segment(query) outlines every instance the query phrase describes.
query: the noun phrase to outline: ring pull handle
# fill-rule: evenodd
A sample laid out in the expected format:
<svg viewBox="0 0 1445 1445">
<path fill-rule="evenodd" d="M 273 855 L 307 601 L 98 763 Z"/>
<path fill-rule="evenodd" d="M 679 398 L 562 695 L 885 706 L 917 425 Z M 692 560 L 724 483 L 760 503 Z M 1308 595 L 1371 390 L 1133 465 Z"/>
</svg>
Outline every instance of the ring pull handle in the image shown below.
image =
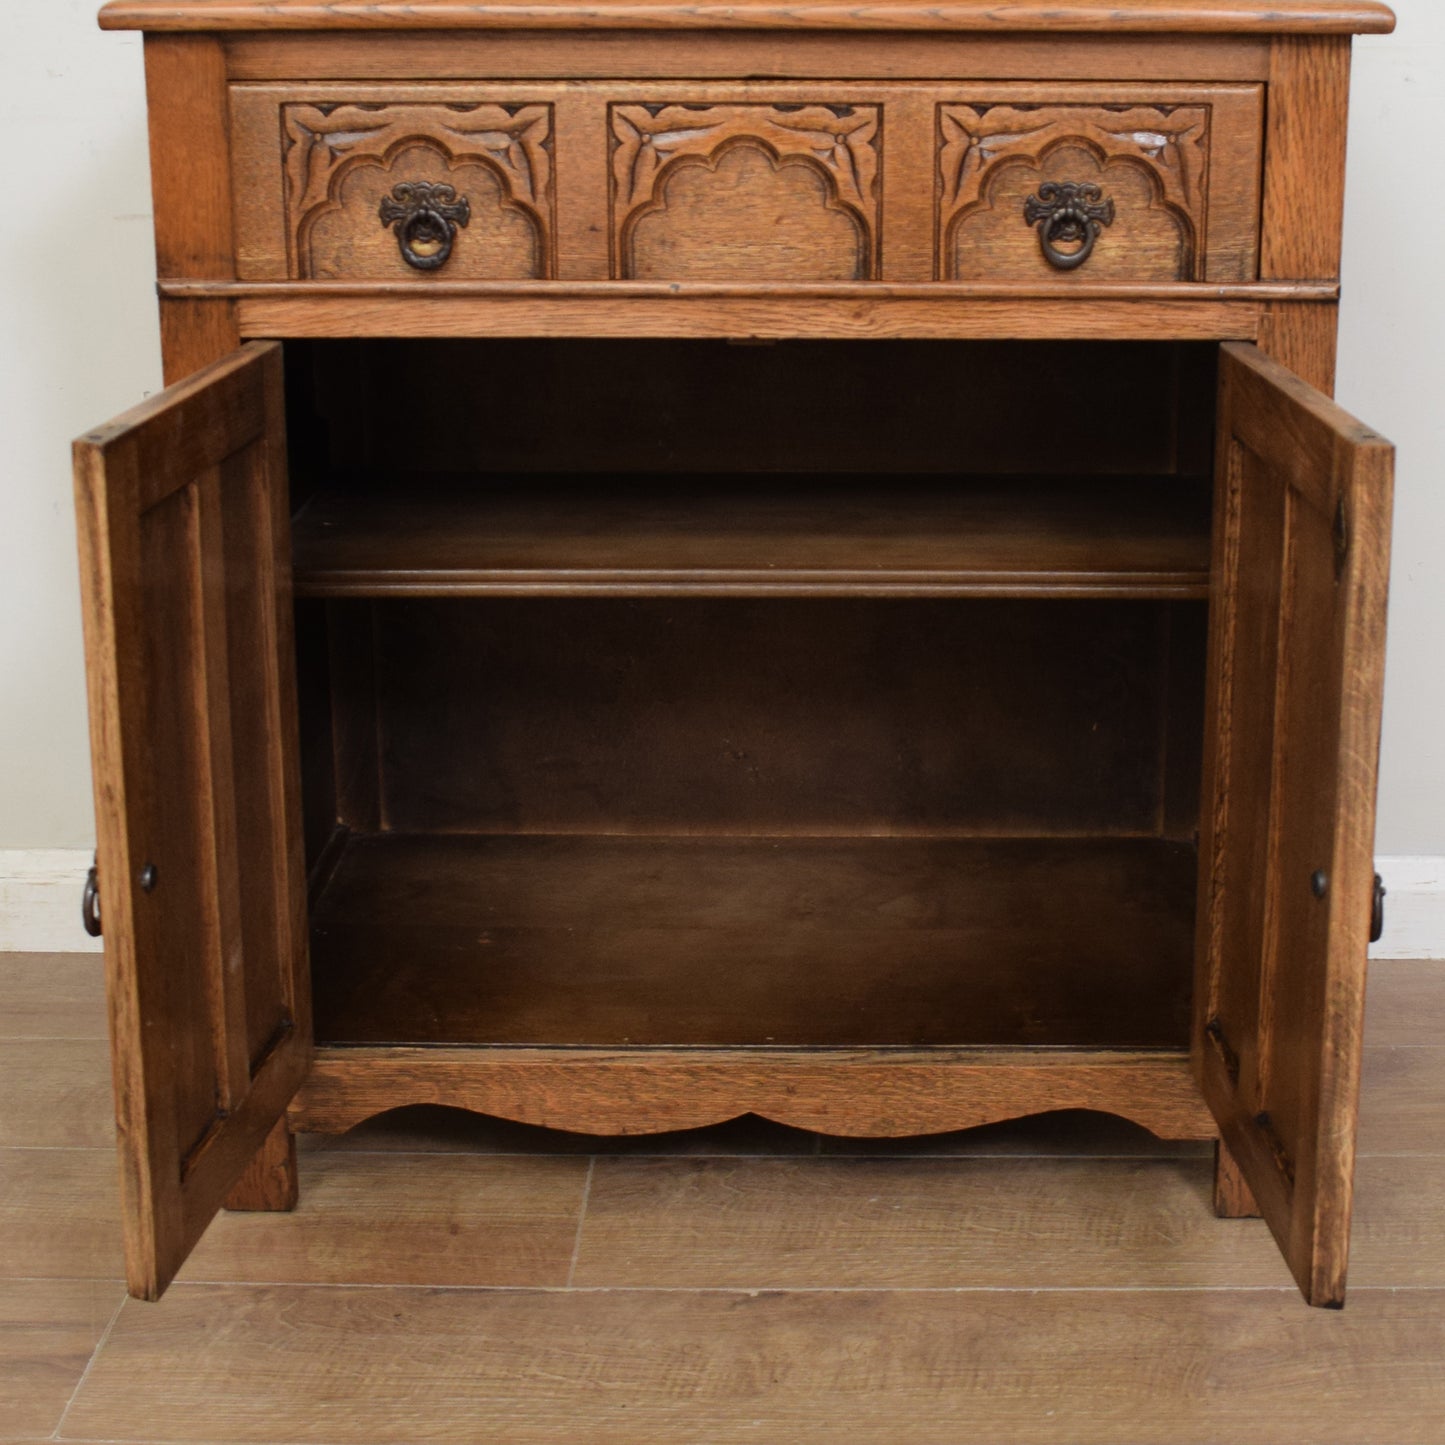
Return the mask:
<svg viewBox="0 0 1445 1445">
<path fill-rule="evenodd" d="M 403 261 L 413 269 L 432 272 L 443 266 L 451 255 L 458 228 L 469 225 L 470 207 L 467 197 L 458 195 L 453 186 L 443 183 L 403 182 L 396 185 L 389 196 L 383 197 L 379 211 L 381 225 L 393 229 Z"/>
<path fill-rule="evenodd" d="M 1041 249 L 1046 260 L 1055 270 L 1068 271 L 1076 270 L 1088 261 L 1103 228 L 1112 224 L 1115 218 L 1115 204 L 1097 184 L 1084 182 L 1046 182 L 1039 187 L 1038 194 L 1029 196 L 1023 209 L 1027 225 L 1037 228 Z"/>
<path fill-rule="evenodd" d="M 82 922 L 86 933 L 91 937 L 101 937 L 102 931 L 98 874 L 98 866 L 94 861 L 87 872 L 82 899 Z"/>
</svg>

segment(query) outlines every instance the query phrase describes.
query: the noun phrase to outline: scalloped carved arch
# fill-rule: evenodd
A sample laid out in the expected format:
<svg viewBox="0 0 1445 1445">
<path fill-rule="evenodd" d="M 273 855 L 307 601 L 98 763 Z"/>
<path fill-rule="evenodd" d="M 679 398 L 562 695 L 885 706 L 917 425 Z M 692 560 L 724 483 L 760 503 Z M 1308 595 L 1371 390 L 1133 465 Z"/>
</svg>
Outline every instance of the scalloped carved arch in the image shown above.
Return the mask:
<svg viewBox="0 0 1445 1445">
<path fill-rule="evenodd" d="M 611 106 L 613 275 L 622 279 L 862 280 L 877 277 L 880 240 L 878 184 L 878 107 L 738 105 Z"/>
<path fill-rule="evenodd" d="M 293 1128 L 340 1133 L 383 1111 L 412 1104 L 444 1105 L 545 1127 L 602 1134 L 647 1134 L 714 1125 L 745 1114 L 841 1137 L 894 1137 L 962 1129 L 1057 1110 L 1089 1109 L 1129 1119 L 1164 1139 L 1213 1138 L 1214 1124 L 1194 1084 L 1187 1058 L 1138 1054 L 997 1055 L 976 1061 L 951 1052 L 871 1051 L 813 1054 L 777 1050 L 762 1056 L 708 1051 L 577 1050 L 560 1057 L 555 1051 L 518 1049 L 479 1055 L 475 1050 L 395 1047 L 383 1050 L 323 1049 L 290 1109 Z"/>
<path fill-rule="evenodd" d="M 1088 266 L 1076 274 L 1099 280 L 1203 280 L 1210 127 L 1210 106 L 1113 107 L 1077 104 L 1049 106 L 944 105 L 939 108 L 939 202 L 937 274 L 944 279 L 1060 277 L 1043 259 L 1034 231 L 1024 220 L 1024 202 L 1044 181 L 1093 181 L 1104 185 L 1116 203 L 1117 217 Z"/>
<path fill-rule="evenodd" d="M 417 276 L 401 262 L 394 239 L 379 220 L 380 201 L 398 181 L 447 181 L 468 197 L 473 218 L 445 273 L 463 279 L 546 279 L 554 274 L 551 106 L 542 103 L 517 106 L 421 104 L 323 106 L 297 103 L 283 106 L 287 211 L 288 270 L 293 277 Z"/>
</svg>

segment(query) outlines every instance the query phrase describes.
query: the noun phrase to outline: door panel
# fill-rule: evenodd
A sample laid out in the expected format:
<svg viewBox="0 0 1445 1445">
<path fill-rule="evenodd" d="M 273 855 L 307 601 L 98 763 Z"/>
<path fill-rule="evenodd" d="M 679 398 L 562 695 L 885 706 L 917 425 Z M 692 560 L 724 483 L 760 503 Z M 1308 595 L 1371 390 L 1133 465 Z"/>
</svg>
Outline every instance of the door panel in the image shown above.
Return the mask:
<svg viewBox="0 0 1445 1445">
<path fill-rule="evenodd" d="M 1198 1077 L 1221 1130 L 1307 1298 L 1319 1305 L 1342 1304 L 1347 1261 L 1366 960 L 1372 908 L 1374 814 L 1383 675 L 1393 461 L 1390 445 L 1252 346 L 1228 345 L 1222 351 L 1209 673 L 1211 695 L 1201 830 L 1201 910 L 1194 1052 Z"/>
<path fill-rule="evenodd" d="M 311 1040 L 291 626 L 289 547 L 280 346 L 256 343 L 76 442 L 75 459 L 105 945 L 129 1283 L 133 1294 L 154 1299 L 164 1288 L 288 1104 L 308 1065 Z"/>
</svg>

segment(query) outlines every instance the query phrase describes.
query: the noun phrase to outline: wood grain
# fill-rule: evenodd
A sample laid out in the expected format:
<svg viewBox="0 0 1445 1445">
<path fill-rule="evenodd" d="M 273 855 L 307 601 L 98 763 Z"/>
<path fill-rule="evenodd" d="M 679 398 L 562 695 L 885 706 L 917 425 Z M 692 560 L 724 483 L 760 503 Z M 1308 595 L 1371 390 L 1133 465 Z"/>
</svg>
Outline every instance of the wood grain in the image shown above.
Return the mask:
<svg viewBox="0 0 1445 1445">
<path fill-rule="evenodd" d="M 425 295 L 267 293 L 240 296 L 235 302 L 241 335 L 249 338 L 300 337 L 700 337 L 726 339 L 918 339 L 1129 340 L 1255 340 L 1264 305 L 1251 298 L 1212 300 L 1210 287 L 1179 299 L 1089 299 L 992 296 L 973 298 L 943 292 L 900 298 L 864 294 L 823 298 L 777 293 L 723 298 L 691 294 L 680 288 L 668 297 L 644 293 L 582 297 L 548 293 L 448 296 L 428 290 Z"/>
<path fill-rule="evenodd" d="M 222 361 L 235 352 L 241 344 L 238 307 L 229 298 L 193 296 L 172 297 L 162 294 L 160 298 L 160 324 L 164 382 L 168 385 L 181 385 L 199 370 Z"/>
<path fill-rule="evenodd" d="M 1445 1157 L 1440 1140 L 1440 1115 L 1437 1109 L 1431 1113 L 1430 1136 L 1435 1153 L 1428 1155 L 1373 1155 L 1359 1159 L 1355 1198 L 1356 1220 L 1351 1256 L 1352 1285 L 1406 1288 L 1439 1288 L 1445 1281 L 1445 1187 Z"/>
<path fill-rule="evenodd" d="M 493 1157 L 447 1154 L 396 1156 L 339 1150 L 308 1154 L 304 1166 L 304 1200 L 293 1214 L 224 1214 L 214 1223 L 182 1269 L 177 1282 L 234 1281 L 253 1283 L 529 1287 L 559 1287 L 567 1283 L 589 1169 L 587 1158 Z"/>
<path fill-rule="evenodd" d="M 1312 302 L 1281 302 L 1268 304 L 1261 320 L 1258 344 L 1262 352 L 1327 397 L 1333 396 L 1335 382 L 1338 320 L 1338 303 L 1326 301 Z"/>
<path fill-rule="evenodd" d="M 32 1278 L 120 1280 L 124 1274 L 121 1207 L 117 1182 L 116 1154 L 113 1149 L 59 1148 L 8 1149 L 0 1153 L 0 1280 Z"/>
<path fill-rule="evenodd" d="M 154 1296 L 173 1272 L 282 1112 L 306 1067 L 310 1036 L 305 977 L 304 880 L 300 852 L 289 568 L 285 532 L 280 350 L 251 348 L 83 437 L 75 447 L 100 861 L 106 878 L 105 938 L 129 1279 L 133 1292 Z"/>
<path fill-rule="evenodd" d="M 1215 1212 L 1222 1219 L 1260 1218 L 1259 1206 L 1237 1162 L 1223 1140 L 1215 1142 L 1213 1201 Z"/>
<path fill-rule="evenodd" d="M 578 1288 L 904 1289 L 1280 1287 L 1290 1279 L 1264 1224 L 1221 1225 L 1211 1206 L 1209 1160 L 834 1159 L 706 1160 L 600 1158 L 595 1165 L 573 1281 Z"/>
<path fill-rule="evenodd" d="M 1211 710 L 1206 746 L 1195 1052 L 1198 1075 L 1232 1153 L 1311 1301 L 1336 1304 L 1344 1297 L 1368 930 L 1374 873 L 1373 828 L 1383 669 L 1393 450 L 1380 438 L 1254 348 L 1225 347 L 1221 375 L 1216 587 L 1210 648 Z"/>
<path fill-rule="evenodd" d="M 441 275 L 459 279 L 545 278 L 555 273 L 554 108 L 511 86 L 494 87 L 481 97 L 472 89 L 447 93 L 420 86 L 340 87 L 327 91 L 293 85 L 233 87 L 230 98 L 232 163 L 237 191 L 236 233 L 238 274 L 247 279 L 383 279 L 400 286 L 432 285 Z M 380 222 L 379 205 L 402 182 L 451 184 L 469 208 L 443 272 L 418 271 L 405 263 L 393 229 Z"/>
<path fill-rule="evenodd" d="M 1362 1154 L 1445 1154 L 1445 1048 L 1433 1043 L 1427 1046 L 1366 1047 L 1363 1056 L 1359 1129 L 1359 1148 Z M 1440 1041 L 1445 1035 L 1437 1025 L 1431 1040 Z M 1432 992 L 1432 999 L 1440 998 L 1439 992 Z M 1371 994 L 1372 1009 L 1376 994 Z"/>
<path fill-rule="evenodd" d="M 1213 1139 L 1216 1129 L 1181 1056 L 1163 1050 L 1144 1053 L 1067 1051 L 910 1051 L 668 1050 L 372 1048 L 355 1047 L 319 1049 L 316 1063 L 288 1114 L 295 1129 L 337 1133 L 399 1104 L 441 1104 L 577 1132 L 646 1134 L 706 1126 L 747 1113 L 827 1134 L 879 1137 L 958 1129 L 1055 1110 L 1090 1109 L 1120 1115 L 1167 1139 Z"/>
<path fill-rule="evenodd" d="M 239 1178 L 226 1195 L 223 1206 L 228 1210 L 243 1212 L 288 1212 L 296 1207 L 299 1197 L 295 1140 L 283 1118 L 278 1120 Z"/>
<path fill-rule="evenodd" d="M 921 280 L 934 274 L 932 258 L 911 253 L 933 227 L 936 108 L 945 125 L 984 132 L 956 163 L 956 136 L 943 164 L 950 275 L 1046 279 L 1052 275 L 1021 216 L 1022 196 L 1048 172 L 1107 170 L 1123 210 L 1090 276 L 1249 282 L 1256 274 L 1263 87 L 1040 84 L 945 85 L 735 81 L 728 85 L 564 82 L 551 77 L 539 87 L 498 80 L 478 87 L 438 84 L 240 85 L 231 92 L 239 268 L 245 279 L 376 277 L 429 293 L 443 277 L 567 276 L 690 281 L 745 279 L 751 287 L 789 281 Z M 442 180 L 471 192 L 475 216 L 439 272 L 409 272 L 377 216 L 377 200 L 402 178 Z M 1001 177 L 1019 193 L 1007 207 L 991 195 Z M 602 144 L 610 145 L 610 200 L 599 167 Z M 611 260 L 598 267 L 600 229 L 606 229 Z M 551 202 L 552 158 L 565 176 Z M 1056 278 L 1071 287 L 1087 284 L 1082 274 Z M 1015 173 L 1031 157 L 1034 179 Z"/>
<path fill-rule="evenodd" d="M 830 104 L 798 107 L 754 103 L 609 106 L 613 275 L 620 279 L 667 280 L 845 281 L 878 279 L 882 238 L 879 219 L 882 107 L 853 104 L 846 94 Z"/>
<path fill-rule="evenodd" d="M 125 1297 L 120 1281 L 17 1280 L 0 1282 L 0 1410 L 5 1440 L 19 1441 L 28 1435 L 38 1440 L 53 1433 L 104 1331 Z"/>
<path fill-rule="evenodd" d="M 1333 300 L 1339 293 L 1334 283 L 1235 286 L 1191 285 L 972 286 L 939 282 L 918 287 L 857 282 L 844 289 L 774 286 L 755 292 L 741 286 L 678 282 L 663 286 L 645 282 L 520 283 L 479 286 L 438 281 L 419 293 L 379 283 L 163 283 L 166 306 L 205 296 L 235 309 L 241 334 L 254 337 L 537 338 L 905 339 L 976 339 L 1184 341 L 1256 340 L 1276 299 Z"/>
<path fill-rule="evenodd" d="M 1266 81 L 1270 72 L 1270 36 L 1258 33 L 1197 35 L 1184 47 L 1171 36 L 1072 32 L 1066 47 L 1046 32 L 859 32 L 793 29 L 783 45 L 771 31 L 710 31 L 704 36 L 685 30 L 499 30 L 443 32 L 409 29 L 347 30 L 318 35 L 283 31 L 222 33 L 232 81 L 288 81 L 302 75 L 318 81 L 475 80 L 640 79 L 772 79 L 956 80 L 959 76 L 1123 82 Z"/>
<path fill-rule="evenodd" d="M 1030 486 L 1088 482 L 1068 510 L 1087 514 L 1087 489 L 1106 499 L 1129 479 L 1160 478 L 1159 506 L 1168 487 L 1189 491 L 1212 467 L 1217 345 L 1112 343 L 1012 346 L 987 342 L 898 342 L 884 346 L 794 340 L 786 346 L 716 346 L 702 340 L 570 340 L 497 338 L 456 346 L 424 338 L 378 345 L 362 340 L 289 348 L 288 364 L 299 385 L 289 416 L 299 444 L 328 459 L 320 485 L 358 495 L 448 482 L 456 494 L 494 482 L 570 474 L 577 491 L 593 486 L 599 505 L 613 488 L 637 483 L 661 496 L 670 477 L 696 490 L 700 508 L 714 489 L 736 484 L 737 504 L 794 485 L 813 489 L 819 502 L 834 488 L 841 504 L 859 488 L 953 487 L 962 501 L 989 478 L 1009 478 L 1021 503 Z M 556 426 L 555 395 L 568 396 L 567 427 Z M 712 507 L 722 542 L 729 520 Z"/>
<path fill-rule="evenodd" d="M 778 281 L 756 287 L 745 282 L 655 281 L 462 282 L 439 279 L 427 285 L 427 300 L 559 301 L 688 300 L 716 302 L 774 300 L 795 303 L 829 301 L 1027 302 L 1162 303 L 1243 302 L 1262 306 L 1278 302 L 1329 302 L 1339 299 L 1340 285 L 1329 281 L 1271 281 L 1240 283 L 1089 281 L 1065 285 L 1055 281 L 790 283 Z M 416 300 L 414 289 L 385 281 L 252 281 L 160 280 L 157 287 L 165 298 L 220 301 L 327 299 Z M 1103 328 L 1093 339 L 1110 334 Z"/>
<path fill-rule="evenodd" d="M 302 1289 L 283 1287 L 186 1287 L 156 1309 L 127 1304 L 66 1420 L 67 1436 L 162 1441 L 385 1440 L 395 1445 L 444 1445 L 475 1440 L 478 1417 L 503 1424 L 509 1443 L 536 1445 L 574 1436 L 584 1423 L 588 1441 L 655 1445 L 676 1440 L 830 1442 L 1056 1445 L 1110 1445 L 1139 1436 L 1141 1412 L 1157 1445 L 1197 1445 L 1201 1438 L 1295 1445 L 1332 1438 L 1372 1445 L 1435 1445 L 1445 1397 L 1445 1297 L 1434 1291 L 1361 1291 L 1343 1316 L 1306 1310 L 1285 1290 L 1092 1292 L 548 1292 Z"/>
<path fill-rule="evenodd" d="M 1274 39 L 1263 195 L 1260 275 L 1265 278 L 1335 278 L 1340 272 L 1350 65 L 1349 43 L 1316 34 Z"/>
<path fill-rule="evenodd" d="M 158 277 L 225 277 L 234 275 L 233 204 L 230 169 L 225 162 L 229 140 L 224 52 L 218 39 L 204 35 L 171 35 L 148 38 L 145 43 L 146 84 Z"/>
<path fill-rule="evenodd" d="M 225 60 L 220 41 L 211 35 L 148 35 L 144 47 L 157 276 L 177 278 L 230 278 L 236 275 L 234 247 L 234 195 L 228 153 L 230 143 Z M 167 385 L 178 384 L 197 370 L 222 359 L 239 345 L 236 310 L 229 301 L 188 299 L 161 301 L 163 377 Z"/>
<path fill-rule="evenodd" d="M 1418 960 L 1387 960 L 1373 959 L 1369 962 L 1365 1035 L 1365 1045 L 1445 1045 L 1445 962 Z"/>
<path fill-rule="evenodd" d="M 1077 285 L 1116 282 L 1251 282 L 1256 277 L 1259 160 L 1264 89 L 1244 86 L 1162 90 L 1117 85 L 1107 88 L 1051 85 L 980 87 L 966 99 L 938 105 L 938 276 L 991 284 L 1010 279 Z M 1076 271 L 1060 273 L 1044 258 L 1037 227 L 1025 223 L 1026 200 L 1050 182 L 1096 183 L 1113 207 L 1113 219 L 1100 233 L 1094 252 Z"/>
<path fill-rule="evenodd" d="M 578 595 L 1204 597 L 1208 589 L 1208 502 L 1202 489 L 1176 479 L 1126 482 L 937 481 L 892 477 L 866 482 L 776 478 L 763 490 L 755 477 L 645 480 L 630 478 L 469 478 L 447 486 L 400 480 L 362 490 L 322 492 L 292 523 L 297 595 L 307 597 Z"/>
<path fill-rule="evenodd" d="M 333 1130 L 399 1103 L 453 1104 L 570 1128 L 671 1129 L 752 1113 L 848 1135 L 893 1134 L 1010 1119 L 1034 1109 L 1108 1109 L 1180 1138 L 1226 1134 L 1212 1193 L 1225 1214 L 1262 1208 L 1309 1298 L 1340 1303 L 1348 1229 L 1381 657 L 1389 475 L 1387 448 L 1256 354 L 1226 349 L 1218 538 L 1194 1068 L 1215 1112 L 1207 1112 L 1181 1056 L 1193 888 L 1156 863 L 1192 833 L 1200 704 L 1188 608 L 1200 612 L 1202 529 L 1119 508 L 1073 552 L 1060 545 L 1057 498 L 992 571 L 932 514 L 898 534 L 897 486 L 840 534 L 801 512 L 783 527 L 723 496 L 707 516 L 647 504 L 599 531 L 534 514 L 498 538 L 496 514 L 421 519 L 425 557 L 394 511 L 345 536 L 354 556 L 306 604 L 307 838 L 303 840 L 278 352 L 258 388 L 234 384 L 248 357 L 81 445 L 78 457 L 101 841 L 131 1289 L 155 1295 L 222 1199 L 265 1211 L 295 1203 L 295 1158 L 284 1107 L 309 1065 L 305 871 L 340 864 L 318 910 L 327 1049 L 289 1118 Z M 1324 388 L 1332 381 L 1350 32 L 1388 32 L 1394 16 L 1375 0 L 896 0 L 702 0 L 112 0 L 101 24 L 145 29 L 164 357 L 170 381 L 253 337 L 589 337 L 1253 340 Z M 451 827 L 528 811 L 535 796 L 491 806 L 468 773 L 502 765 L 460 705 L 439 738 L 408 713 L 441 673 L 405 617 L 485 604 L 391 600 L 354 622 L 386 573 L 391 592 L 703 590 L 792 590 L 1150 596 L 1132 708 L 1062 713 L 1118 740 L 1141 710 L 1152 727 L 1121 787 L 1100 768 L 1081 785 L 1115 799 L 1099 830 L 1161 834 L 1148 844 L 1092 839 L 1059 861 L 1075 795 L 1055 775 L 1081 752 L 1060 723 L 1006 780 L 1054 789 L 1047 841 L 974 844 L 891 838 L 860 841 L 868 866 L 840 871 L 794 837 L 781 864 L 740 869 L 719 839 L 648 840 L 650 866 L 537 867 L 533 839 L 410 842 L 413 859 L 470 850 L 462 867 L 355 870 L 325 840 L 337 818 L 381 829 L 452 806 Z M 648 818 L 626 814 L 627 768 L 596 769 L 601 750 L 535 721 L 521 758 L 578 765 L 561 786 L 624 829 L 654 827 L 697 777 L 688 834 L 734 823 L 741 767 L 796 835 L 824 770 L 856 833 L 937 826 L 915 791 L 891 796 L 886 761 L 839 768 L 833 747 L 879 714 L 856 688 L 829 733 L 750 682 L 738 695 L 768 699 L 779 787 L 735 744 L 721 807 L 684 725 L 651 751 L 670 794 Z M 1161 1244 L 1105 1175 L 1172 1168 L 1207 1205 L 1208 1164 L 1080 1164 L 1085 1212 L 1110 1243 L 1101 1259 L 1180 1283 L 1219 1239 L 1176 1210 Z M 1077 173 L 1113 187 L 1119 215 L 1092 275 L 1043 278 L 1036 238 L 1015 215 L 1033 187 Z M 450 283 L 406 272 L 377 208 L 399 176 L 466 183 L 474 219 Z M 949 701 L 1025 755 L 1036 733 L 1012 725 L 1050 671 L 1041 653 L 980 674 L 1014 679 L 1012 715 L 982 683 Z M 1059 1201 L 1026 1184 L 1017 1247 L 979 1256 L 985 1274 L 1033 1242 L 1070 1269 Z M 1173 353 L 1174 473 L 1200 470 L 1196 361 Z M 889 1216 L 871 1197 L 800 1227 L 874 1254 Z M 306 1277 L 313 1240 L 265 1214 L 225 1227 L 273 1245 L 275 1278 Z M 1379 1250 L 1411 1268 L 1375 1277 L 1435 1283 L 1431 1251 L 1376 1203 Z M 967 833 L 994 798 L 976 721 L 952 740 L 975 758 L 949 823 Z M 431 1216 L 443 1268 L 481 1228 L 444 1186 Z M 238 1441 L 252 1427 L 224 1413 L 225 1385 L 167 1418 Z M 348 1196 L 357 1258 L 383 1257 L 378 1214 L 363 1188 Z M 400 423 L 390 397 L 348 403 L 360 448 Z M 292 439 L 302 476 L 324 457 L 324 419 L 301 410 Z M 921 1255 L 958 1261 L 970 1246 L 940 1224 Z M 874 690 L 901 723 L 909 696 L 878 667 Z M 1100 864 L 1119 845 L 1153 851 L 1152 866 Z M 147 906 L 141 865 L 159 864 L 163 907 Z M 472 419 L 487 391 L 440 387 Z M 1194 559 L 1129 552 L 1164 535 Z M 48 1090 L 43 1051 L 19 1103 Z M 679 1239 L 698 1232 L 684 1198 L 671 1215 Z M 559 1209 L 547 1263 L 560 1264 L 568 1228 Z M 18 1215 L 49 1206 L 42 1175 Z M 625 409 L 666 408 L 642 385 Z M 615 1178 L 664 1179 L 619 1159 Z M 1055 437 L 1080 438 L 1041 402 Z"/>
<path fill-rule="evenodd" d="M 112 0 L 101 11 L 102 28 L 233 30 L 373 28 L 399 24 L 417 28 L 522 27 L 533 29 L 588 27 L 723 29 L 891 29 L 1078 32 L 1291 33 L 1384 33 L 1394 28 L 1394 14 L 1379 0 L 1136 0 L 1126 5 L 1114 0 L 959 0 L 929 5 L 902 0 L 885 8 L 821 0 L 782 4 L 774 0 L 748 0 L 742 4 L 683 3 L 677 0 L 593 0 L 584 5 L 560 0 L 316 0 Z"/>
<path fill-rule="evenodd" d="M 101 1040 L 9 1040 L 0 1047 L 0 1147 L 109 1147 L 114 1139 L 110 1068 L 106 1046 Z"/>
<path fill-rule="evenodd" d="M 1183 1048 L 1188 1038 L 1194 859 L 1192 847 L 1151 840 L 505 836 L 389 834 L 353 840 L 311 917 L 316 1037 L 324 1043 L 651 1047 L 945 1046 Z"/>
<path fill-rule="evenodd" d="M 874 862 L 888 877 L 890 839 L 1075 840 L 1163 836 L 1187 844 L 1196 822 L 1199 748 L 1192 717 L 1163 720 L 1171 676 L 1185 671 L 1202 687 L 1202 604 L 1095 601 L 1078 611 L 1046 599 L 949 601 L 893 598 L 522 598 L 330 602 L 338 653 L 369 649 L 377 662 L 376 687 L 339 677 L 322 713 L 355 714 L 355 754 L 337 761 L 338 786 L 354 774 L 372 781 L 386 829 L 409 834 L 571 835 L 582 858 L 589 836 L 733 838 L 741 860 L 751 839 L 876 837 Z M 465 839 L 450 846 L 459 896 L 469 896 Z M 670 877 L 685 915 L 684 849 L 681 844 Z M 620 902 L 606 917 L 647 928 L 647 916 Z M 1185 800 L 1167 817 L 1171 759 Z M 747 905 L 735 899 L 734 925 L 748 926 Z M 816 912 L 792 920 L 824 928 Z M 906 880 L 882 884 L 902 897 Z M 791 872 L 778 887 L 803 883 Z"/>
<path fill-rule="evenodd" d="M 103 962 L 93 955 L 14 953 L 0 953 L 0 1040 L 41 1039 L 97 1040 L 107 1038 Z"/>
</svg>

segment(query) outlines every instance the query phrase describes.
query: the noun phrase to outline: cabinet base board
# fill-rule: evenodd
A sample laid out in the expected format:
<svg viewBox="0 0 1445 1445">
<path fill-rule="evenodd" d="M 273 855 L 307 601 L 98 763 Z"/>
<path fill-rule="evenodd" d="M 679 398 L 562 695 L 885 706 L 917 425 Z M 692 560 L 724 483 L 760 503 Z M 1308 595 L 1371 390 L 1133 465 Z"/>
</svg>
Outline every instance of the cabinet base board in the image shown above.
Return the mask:
<svg viewBox="0 0 1445 1445">
<path fill-rule="evenodd" d="M 1166 1139 L 1210 1139 L 1218 1133 L 1182 1051 L 969 1050 L 854 1049 L 798 1050 L 768 1048 L 694 1049 L 334 1047 L 318 1049 L 311 1072 L 289 1108 L 289 1127 L 299 1132 L 342 1133 L 378 1113 L 415 1103 L 455 1107 L 545 1127 L 596 1134 L 645 1134 L 709 1126 L 749 1113 L 794 1127 L 852 1137 L 897 1137 L 957 1130 L 1055 1110 L 1090 1109 L 1122 1116 Z"/>
</svg>

